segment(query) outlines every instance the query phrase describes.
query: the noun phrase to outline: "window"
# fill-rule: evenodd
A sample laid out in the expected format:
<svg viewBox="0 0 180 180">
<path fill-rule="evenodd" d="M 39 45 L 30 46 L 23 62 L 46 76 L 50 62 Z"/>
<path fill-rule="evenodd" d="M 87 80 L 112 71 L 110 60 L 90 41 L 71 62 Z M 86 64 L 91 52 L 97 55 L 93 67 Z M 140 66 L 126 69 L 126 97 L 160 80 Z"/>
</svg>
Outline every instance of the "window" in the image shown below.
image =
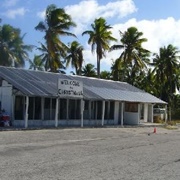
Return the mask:
<svg viewBox="0 0 180 180">
<path fill-rule="evenodd" d="M 15 96 L 15 103 L 14 112 L 14 116 L 15 120 L 23 120 L 24 119 L 23 115 L 24 107 L 23 109 L 24 105 L 24 97 L 22 96 Z"/>
<path fill-rule="evenodd" d="M 83 111 L 84 114 L 83 115 L 84 119 L 89 119 L 90 118 L 89 115 L 90 114 L 89 109 L 89 101 L 85 100 L 84 103 L 84 113 Z"/>
<path fill-rule="evenodd" d="M 69 114 L 69 119 L 75 119 L 75 116 L 76 112 L 75 114 L 76 108 L 76 101 L 74 100 L 69 100 L 69 112 L 68 110 Z"/>
<path fill-rule="evenodd" d="M 41 98 L 39 97 L 30 97 L 29 100 L 29 107 L 28 112 L 29 116 L 28 117 L 30 120 L 41 119 Z"/>
<path fill-rule="evenodd" d="M 44 105 L 44 120 L 49 120 L 50 118 L 50 98 L 45 98 Z"/>
<path fill-rule="evenodd" d="M 96 102 L 97 106 L 97 119 L 102 119 L 102 101 L 98 101 Z"/>
<path fill-rule="evenodd" d="M 125 103 L 125 111 L 128 112 L 138 112 L 138 103 Z"/>
<path fill-rule="evenodd" d="M 35 106 L 34 119 L 41 119 L 41 98 L 40 97 L 36 97 L 35 100 Z"/>
<path fill-rule="evenodd" d="M 30 120 L 34 119 L 34 107 L 35 109 L 34 99 L 35 98 L 31 97 L 29 99 L 29 107 L 28 112 L 29 116 L 28 114 L 28 119 L 30 119 Z"/>
<path fill-rule="evenodd" d="M 91 104 L 91 119 L 96 119 L 96 101 L 92 101 Z"/>
<path fill-rule="evenodd" d="M 81 115 L 80 116 L 81 105 L 80 100 L 74 100 L 70 99 L 69 102 L 69 119 L 80 119 Z"/>
<path fill-rule="evenodd" d="M 110 119 L 114 119 L 114 104 L 115 104 L 112 100 L 110 103 L 110 112 L 109 117 Z"/>
<path fill-rule="evenodd" d="M 59 119 L 66 119 L 66 115 L 67 111 L 66 108 L 67 104 L 67 100 L 65 99 L 60 99 L 59 108 Z"/>
<path fill-rule="evenodd" d="M 84 103 L 84 110 L 89 110 L 89 101 L 85 100 Z"/>
</svg>

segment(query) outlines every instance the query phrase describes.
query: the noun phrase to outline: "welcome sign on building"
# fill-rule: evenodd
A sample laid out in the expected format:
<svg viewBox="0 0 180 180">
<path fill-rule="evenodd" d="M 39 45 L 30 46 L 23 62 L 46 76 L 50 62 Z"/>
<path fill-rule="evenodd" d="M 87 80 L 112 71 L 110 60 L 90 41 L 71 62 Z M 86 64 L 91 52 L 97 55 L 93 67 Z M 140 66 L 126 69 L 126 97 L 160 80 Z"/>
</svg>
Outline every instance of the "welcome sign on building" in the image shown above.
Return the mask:
<svg viewBox="0 0 180 180">
<path fill-rule="evenodd" d="M 68 97 L 83 98 L 83 83 L 79 81 L 66 79 L 59 79 L 58 82 L 58 96 L 63 97 Z"/>
</svg>

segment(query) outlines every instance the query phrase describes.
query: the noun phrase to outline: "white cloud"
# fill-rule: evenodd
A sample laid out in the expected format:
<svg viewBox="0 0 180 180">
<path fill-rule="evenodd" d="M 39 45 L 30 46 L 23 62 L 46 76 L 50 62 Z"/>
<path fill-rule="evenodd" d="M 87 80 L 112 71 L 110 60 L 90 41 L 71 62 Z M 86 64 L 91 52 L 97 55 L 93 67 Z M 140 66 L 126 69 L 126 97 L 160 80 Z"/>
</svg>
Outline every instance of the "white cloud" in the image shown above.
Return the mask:
<svg viewBox="0 0 180 180">
<path fill-rule="evenodd" d="M 13 9 L 6 11 L 6 13 L 3 13 L 4 15 L 5 16 L 12 19 L 16 18 L 16 16 L 23 16 L 27 10 L 24 9 L 26 8 L 21 7 L 23 8 Z"/>
<path fill-rule="evenodd" d="M 81 1 L 79 4 L 68 6 L 65 7 L 66 12 L 71 15 L 71 16 L 78 26 L 74 29 L 74 33 L 77 34 L 81 34 L 86 27 L 90 24 L 93 23 L 94 19 L 100 17 L 109 18 L 113 18 L 119 17 L 119 18 L 129 15 L 127 14 L 131 14 L 137 10 L 132 0 L 122 0 L 108 3 L 104 5 L 99 5 L 97 0 L 90 0 L 88 1 Z"/>
<path fill-rule="evenodd" d="M 167 46 L 168 44 L 172 44 L 180 48 L 180 35 L 178 31 L 179 31 L 180 27 L 180 20 L 177 20 L 177 22 L 174 18 L 170 17 L 166 19 L 152 20 L 144 20 L 138 21 L 135 19 L 131 19 L 124 24 L 117 24 L 113 26 L 113 34 L 116 38 L 120 39 L 119 31 L 120 29 L 123 33 L 126 29 L 127 30 L 128 27 L 133 26 L 137 27 L 138 31 L 143 32 L 143 37 L 148 39 L 148 41 L 142 45 L 148 49 L 152 52 L 158 52 L 160 47 Z"/>
<path fill-rule="evenodd" d="M 46 10 L 44 10 L 42 11 L 37 13 L 37 16 L 42 19 L 46 18 L 45 17 Z"/>
<path fill-rule="evenodd" d="M 120 18 L 124 17 L 137 11 L 137 7 L 136 9 L 134 2 L 131 0 L 123 0 L 121 1 L 111 2 L 103 6 L 100 6 L 99 9 L 99 16 L 103 16 L 105 18 L 115 17 L 116 16 Z"/>
<path fill-rule="evenodd" d="M 95 65 L 96 68 L 96 61 L 97 63 L 96 59 L 96 55 L 94 53 L 93 55 L 90 49 L 87 49 L 83 51 L 83 56 L 85 61 L 85 65 L 86 64 L 90 63 Z"/>
<path fill-rule="evenodd" d="M 6 0 L 3 4 L 4 7 L 11 7 L 16 5 L 19 0 Z"/>
</svg>

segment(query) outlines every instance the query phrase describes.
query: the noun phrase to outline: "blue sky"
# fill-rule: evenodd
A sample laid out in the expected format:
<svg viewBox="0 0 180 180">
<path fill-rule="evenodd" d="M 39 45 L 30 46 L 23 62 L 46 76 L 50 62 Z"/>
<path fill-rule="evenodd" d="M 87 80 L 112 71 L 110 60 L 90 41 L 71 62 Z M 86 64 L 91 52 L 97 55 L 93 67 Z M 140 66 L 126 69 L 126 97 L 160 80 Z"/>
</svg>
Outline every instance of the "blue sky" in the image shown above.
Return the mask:
<svg viewBox="0 0 180 180">
<path fill-rule="evenodd" d="M 91 47 L 87 44 L 88 36 L 81 36 L 82 32 L 90 28 L 89 26 L 97 17 L 103 16 L 112 27 L 113 36 L 120 40 L 119 31 L 120 29 L 123 33 L 129 26 L 136 26 L 138 30 L 144 33 L 143 37 L 147 38 L 149 40 L 143 46 L 153 52 L 157 53 L 160 47 L 167 46 L 168 44 L 172 44 L 180 49 L 180 0 L 156 0 L 158 1 L 150 0 L 96 0 L 1 0 L 0 13 L 0 17 L 2 20 L 2 24 L 9 24 L 22 30 L 22 34 L 26 33 L 25 39 L 25 43 L 38 46 L 38 42 L 43 42 L 43 33 L 35 30 L 34 28 L 39 22 L 43 20 L 45 10 L 48 5 L 54 4 L 58 7 L 65 9 L 67 13 L 71 15 L 73 20 L 74 20 L 78 26 L 71 31 L 76 34 L 78 38 L 77 40 L 84 46 L 84 54 L 85 64 L 90 63 L 94 64 L 96 67 L 96 55 L 91 53 Z M 114 51 L 107 54 L 106 58 L 102 59 L 101 64 L 101 70 L 109 70 L 112 63 L 112 59 L 116 59 L 119 55 L 120 51 Z M 62 38 L 66 42 L 70 42 L 77 39 L 71 38 Z M 32 58 L 34 53 L 39 54 L 35 49 L 31 56 Z M 28 63 L 26 67 L 28 68 Z"/>
</svg>

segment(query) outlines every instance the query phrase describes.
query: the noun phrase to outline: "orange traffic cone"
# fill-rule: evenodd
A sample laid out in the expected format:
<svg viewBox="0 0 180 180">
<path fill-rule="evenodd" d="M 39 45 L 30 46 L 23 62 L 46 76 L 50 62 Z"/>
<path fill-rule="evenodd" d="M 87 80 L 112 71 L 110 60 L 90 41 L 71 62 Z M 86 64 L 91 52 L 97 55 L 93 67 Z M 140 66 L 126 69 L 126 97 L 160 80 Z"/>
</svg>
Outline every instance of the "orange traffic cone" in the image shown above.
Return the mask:
<svg viewBox="0 0 180 180">
<path fill-rule="evenodd" d="M 156 127 L 154 127 L 154 132 L 152 133 L 156 133 Z"/>
</svg>

